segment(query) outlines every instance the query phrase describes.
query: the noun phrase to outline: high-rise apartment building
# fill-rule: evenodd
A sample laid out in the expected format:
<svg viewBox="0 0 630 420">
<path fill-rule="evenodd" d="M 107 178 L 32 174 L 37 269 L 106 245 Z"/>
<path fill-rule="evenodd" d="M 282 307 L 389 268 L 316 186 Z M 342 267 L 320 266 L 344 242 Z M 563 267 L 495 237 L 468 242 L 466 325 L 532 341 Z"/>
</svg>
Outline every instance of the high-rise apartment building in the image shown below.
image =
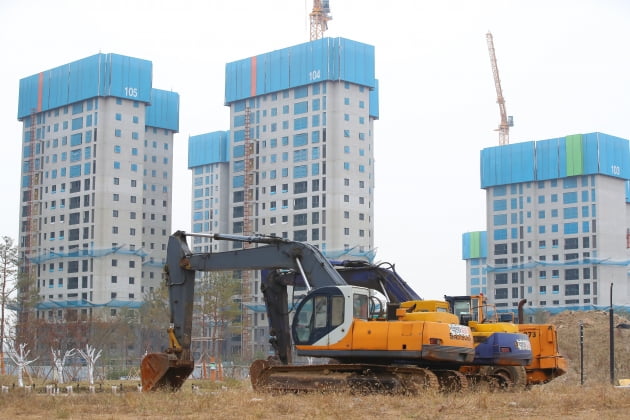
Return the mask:
<svg viewBox="0 0 630 420">
<path fill-rule="evenodd" d="M 230 129 L 189 138 L 189 167 L 192 171 L 192 232 L 254 233 L 272 235 L 313 244 L 330 257 L 342 256 L 368 259 L 373 257 L 374 171 L 374 120 L 378 118 L 378 85 L 375 76 L 374 47 L 342 38 L 325 38 L 226 64 L 225 105 L 230 107 Z M 259 294 L 259 279 L 253 279 L 250 307 L 254 309 L 254 351 L 267 351 L 266 321 Z M 224 243 L 193 237 L 193 249 L 197 251 L 216 251 L 244 246 L 238 243 Z"/>
<path fill-rule="evenodd" d="M 24 78 L 20 82 L 18 119 L 23 123 L 20 229 L 19 251 L 24 263 L 21 269 L 30 273 L 40 298 L 35 316 L 45 321 L 67 321 L 91 319 L 94 315 L 104 316 L 117 315 L 121 308 L 139 308 L 145 293 L 159 286 L 162 276 L 166 244 L 171 227 L 173 138 L 179 123 L 179 97 L 177 93 L 155 89 L 152 85 L 152 62 L 114 54 L 98 54 Z"/>
<path fill-rule="evenodd" d="M 630 177 L 630 153 L 628 140 L 601 133 L 591 133 L 487 148 L 481 151 L 481 187 L 486 190 L 487 232 L 471 232 L 463 234 L 463 257 L 466 262 L 467 291 L 471 294 L 483 293 L 500 308 L 515 310 L 520 300 L 524 298 L 530 311 L 543 310 L 552 312 L 566 309 L 581 310 L 610 305 L 610 289 L 613 284 L 613 305 L 630 306 L 630 291 L 628 275 L 630 240 L 630 198 L 628 184 Z"/>
<path fill-rule="evenodd" d="M 231 233 L 231 228 L 229 214 L 232 204 L 232 195 L 230 185 L 230 131 L 219 131 L 190 137 L 188 145 L 188 166 L 192 171 L 192 212 L 191 217 L 193 233 Z M 211 243 L 209 238 L 193 237 L 191 247 L 194 252 L 225 251 L 228 244 L 216 241 Z"/>
</svg>

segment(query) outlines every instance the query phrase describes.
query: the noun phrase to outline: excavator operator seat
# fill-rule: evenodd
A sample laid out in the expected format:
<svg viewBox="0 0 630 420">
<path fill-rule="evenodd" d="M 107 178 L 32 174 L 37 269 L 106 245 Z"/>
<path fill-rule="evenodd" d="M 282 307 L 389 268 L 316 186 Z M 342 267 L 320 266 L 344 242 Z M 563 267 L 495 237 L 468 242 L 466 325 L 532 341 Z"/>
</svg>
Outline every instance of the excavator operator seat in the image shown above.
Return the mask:
<svg viewBox="0 0 630 420">
<path fill-rule="evenodd" d="M 461 326 L 462 325 L 468 325 L 470 321 L 474 320 L 472 314 L 468 313 L 460 313 L 459 318 Z"/>
<path fill-rule="evenodd" d="M 400 307 L 400 303 L 396 302 L 388 302 L 387 305 L 387 311 L 386 316 L 388 321 L 393 321 L 398 319 L 396 312 Z"/>
</svg>

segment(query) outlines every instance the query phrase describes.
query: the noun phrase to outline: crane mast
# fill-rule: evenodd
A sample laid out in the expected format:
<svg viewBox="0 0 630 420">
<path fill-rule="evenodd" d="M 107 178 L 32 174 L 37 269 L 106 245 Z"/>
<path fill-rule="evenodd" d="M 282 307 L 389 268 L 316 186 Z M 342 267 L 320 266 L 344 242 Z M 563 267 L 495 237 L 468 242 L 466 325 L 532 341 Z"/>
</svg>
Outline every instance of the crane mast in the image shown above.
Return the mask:
<svg viewBox="0 0 630 420">
<path fill-rule="evenodd" d="M 323 34 L 327 29 L 327 22 L 332 19 L 332 15 L 330 13 L 329 0 L 313 0 L 313 7 L 312 12 L 309 14 L 310 18 L 310 39 L 311 41 L 323 38 Z"/>
<path fill-rule="evenodd" d="M 497 96 L 497 103 L 499 104 L 500 116 L 501 120 L 497 130 L 499 133 L 499 144 L 504 145 L 509 143 L 509 127 L 513 126 L 513 121 L 511 115 L 509 118 L 507 115 L 504 97 L 503 96 L 496 57 L 492 34 L 489 31 L 486 35 L 489 53 L 494 79 Z"/>
</svg>

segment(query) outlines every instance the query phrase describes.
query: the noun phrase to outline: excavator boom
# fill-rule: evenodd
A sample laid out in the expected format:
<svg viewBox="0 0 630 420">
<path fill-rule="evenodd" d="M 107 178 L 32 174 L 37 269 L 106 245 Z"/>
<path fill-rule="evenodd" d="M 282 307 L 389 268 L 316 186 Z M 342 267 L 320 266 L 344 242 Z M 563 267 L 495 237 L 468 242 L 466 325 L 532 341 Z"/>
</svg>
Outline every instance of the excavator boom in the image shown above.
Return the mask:
<svg viewBox="0 0 630 420">
<path fill-rule="evenodd" d="M 177 231 L 169 237 L 167 248 L 167 260 L 165 271 L 168 290 L 170 311 L 169 346 L 164 353 L 152 353 L 145 356 L 141 364 L 141 375 L 143 390 L 162 388 L 178 389 L 194 368 L 191 352 L 195 272 L 200 271 L 254 270 L 264 268 L 269 270 L 282 269 L 298 271 L 303 275 L 310 287 L 321 287 L 347 284 L 316 248 L 311 245 L 270 236 L 244 236 L 220 234 L 203 235 L 189 234 L 182 231 Z M 263 278 L 261 287 L 266 300 L 273 303 L 267 305 L 271 335 L 275 337 L 274 346 L 282 363 L 290 363 L 291 348 L 289 322 L 287 311 L 286 283 L 274 280 L 273 271 L 270 276 Z M 186 241 L 186 236 L 209 236 L 213 239 L 261 244 L 265 246 L 216 253 L 195 253 L 191 252 Z"/>
</svg>

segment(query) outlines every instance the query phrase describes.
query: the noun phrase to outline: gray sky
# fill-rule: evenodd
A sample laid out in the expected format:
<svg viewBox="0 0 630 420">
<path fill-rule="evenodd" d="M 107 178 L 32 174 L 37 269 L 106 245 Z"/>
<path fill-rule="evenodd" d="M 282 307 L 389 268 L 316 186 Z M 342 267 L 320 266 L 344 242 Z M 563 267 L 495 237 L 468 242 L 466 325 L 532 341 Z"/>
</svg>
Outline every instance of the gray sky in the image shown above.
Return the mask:
<svg viewBox="0 0 630 420">
<path fill-rule="evenodd" d="M 489 29 L 493 35 L 506 105 L 515 122 L 510 134 L 511 143 L 598 131 L 630 139 L 630 2 L 623 0 L 578 0 L 566 1 L 400 0 L 389 2 L 370 0 L 329 0 L 333 17 L 326 36 L 340 36 L 376 46 L 376 75 L 380 82 L 380 120 L 375 123 L 375 240 L 378 260 L 395 263 L 398 271 L 424 298 L 441 298 L 443 294 L 465 293 L 465 265 L 461 258 L 461 233 L 485 228 L 485 195 L 479 180 L 479 150 L 498 144 L 499 114 L 485 36 Z M 225 63 L 308 41 L 308 16 L 312 0 L 226 0 L 222 1 L 162 0 L 1 0 L 0 5 L 0 126 L 4 142 L 0 160 L 3 176 L 0 186 L 4 204 L 0 209 L 0 235 L 18 238 L 21 125 L 17 120 L 19 79 L 99 52 L 124 54 L 153 61 L 153 87 L 180 93 L 180 133 L 176 136 L 173 229 L 190 230 L 190 173 L 187 168 L 187 139 L 192 135 L 229 128 L 228 108 L 223 105 Z"/>
</svg>

